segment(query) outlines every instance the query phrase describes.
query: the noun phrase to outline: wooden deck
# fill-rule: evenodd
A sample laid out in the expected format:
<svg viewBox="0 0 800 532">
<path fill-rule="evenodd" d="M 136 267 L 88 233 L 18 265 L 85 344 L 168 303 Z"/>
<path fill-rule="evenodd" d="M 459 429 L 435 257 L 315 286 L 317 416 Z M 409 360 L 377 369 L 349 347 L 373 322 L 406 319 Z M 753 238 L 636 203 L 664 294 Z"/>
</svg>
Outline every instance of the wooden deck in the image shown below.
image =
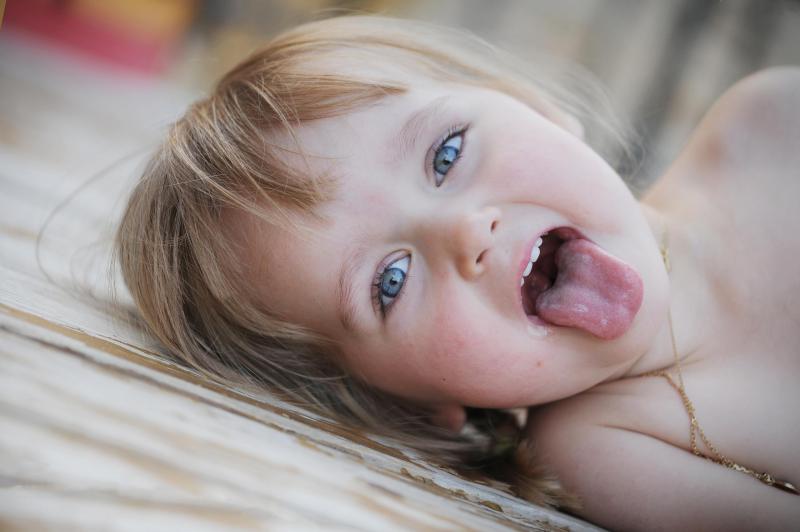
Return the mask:
<svg viewBox="0 0 800 532">
<path fill-rule="evenodd" d="M 60 57 L 5 32 L 0 35 L 0 530 L 414 530 L 593 529 L 579 520 L 525 503 L 491 487 L 467 481 L 415 458 L 413 454 L 291 408 L 270 397 L 254 397 L 209 383 L 187 370 L 163 362 L 151 342 L 141 332 L 108 313 L 100 301 L 108 297 L 104 268 L 110 235 L 122 197 L 142 161 L 141 153 L 194 96 L 156 82 L 100 72 L 76 60 Z M 55 208 L 94 173 L 121 159 L 80 191 L 60 211 Z M 41 241 L 41 269 L 36 261 L 36 241 L 45 219 L 56 212 Z M 97 299 L 80 293 L 88 285 Z"/>
</svg>

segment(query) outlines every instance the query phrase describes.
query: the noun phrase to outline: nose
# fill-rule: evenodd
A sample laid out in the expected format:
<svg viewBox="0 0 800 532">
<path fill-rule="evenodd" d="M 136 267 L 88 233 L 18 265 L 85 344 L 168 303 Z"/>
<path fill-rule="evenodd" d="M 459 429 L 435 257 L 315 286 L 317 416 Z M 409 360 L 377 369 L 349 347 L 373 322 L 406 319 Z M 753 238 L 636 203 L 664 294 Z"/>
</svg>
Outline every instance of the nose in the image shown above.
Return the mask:
<svg viewBox="0 0 800 532">
<path fill-rule="evenodd" d="M 453 215 L 445 222 L 448 227 L 441 233 L 445 240 L 444 245 L 452 258 L 460 275 L 466 279 L 473 279 L 481 275 L 486 269 L 485 257 L 487 253 L 494 244 L 496 232 L 500 223 L 501 211 L 495 207 L 484 207 L 477 210 Z"/>
</svg>

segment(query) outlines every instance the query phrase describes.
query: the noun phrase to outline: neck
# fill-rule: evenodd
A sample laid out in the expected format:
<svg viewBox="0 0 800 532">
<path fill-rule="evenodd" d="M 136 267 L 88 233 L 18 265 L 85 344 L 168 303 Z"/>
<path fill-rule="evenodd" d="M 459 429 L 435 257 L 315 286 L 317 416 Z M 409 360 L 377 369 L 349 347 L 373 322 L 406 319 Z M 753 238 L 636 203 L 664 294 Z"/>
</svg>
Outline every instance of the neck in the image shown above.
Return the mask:
<svg viewBox="0 0 800 532">
<path fill-rule="evenodd" d="M 668 247 L 671 270 L 669 274 L 669 308 L 671 312 L 676 344 L 674 347 L 683 365 L 691 365 L 703 359 L 713 348 L 720 321 L 724 314 L 715 277 L 715 248 L 711 233 L 704 224 L 698 224 L 694 218 L 686 212 L 673 212 L 655 207 L 644 202 L 641 205 L 654 237 L 659 246 L 666 242 Z M 637 376 L 646 372 L 671 367 L 675 361 L 667 309 L 658 318 L 658 332 L 651 347 L 630 365 L 624 373 L 625 377 Z"/>
</svg>

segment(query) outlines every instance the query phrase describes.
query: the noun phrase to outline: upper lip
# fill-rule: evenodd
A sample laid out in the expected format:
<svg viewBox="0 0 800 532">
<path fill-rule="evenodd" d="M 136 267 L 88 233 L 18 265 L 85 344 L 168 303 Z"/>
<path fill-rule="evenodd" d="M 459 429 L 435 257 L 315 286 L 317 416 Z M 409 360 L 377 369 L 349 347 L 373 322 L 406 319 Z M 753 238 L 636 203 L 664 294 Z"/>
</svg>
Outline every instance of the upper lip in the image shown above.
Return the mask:
<svg viewBox="0 0 800 532">
<path fill-rule="evenodd" d="M 513 285 L 517 298 L 519 308 L 524 310 L 522 300 L 521 288 L 519 282 L 523 277 L 523 273 L 529 262 L 531 253 L 538 239 L 543 237 L 543 235 L 547 233 L 552 229 L 547 229 L 537 233 L 536 235 L 523 246 L 519 256 L 518 269 L 515 277 L 513 280 Z"/>
</svg>

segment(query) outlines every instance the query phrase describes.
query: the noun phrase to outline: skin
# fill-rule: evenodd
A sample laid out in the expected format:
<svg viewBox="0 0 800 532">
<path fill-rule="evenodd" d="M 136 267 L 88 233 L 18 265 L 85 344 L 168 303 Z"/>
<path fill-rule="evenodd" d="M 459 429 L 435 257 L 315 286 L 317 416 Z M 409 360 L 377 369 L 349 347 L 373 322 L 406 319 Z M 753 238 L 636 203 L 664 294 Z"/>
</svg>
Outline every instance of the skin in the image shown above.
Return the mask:
<svg viewBox="0 0 800 532">
<path fill-rule="evenodd" d="M 753 514 L 769 516 L 750 525 L 789 523 L 800 518 L 800 501 L 684 451 L 689 448 L 685 410 L 676 393 L 663 379 L 637 376 L 674 365 L 666 309 L 671 309 L 687 387 L 706 433 L 734 459 L 800 483 L 800 457 L 789 443 L 800 436 L 798 424 L 782 417 L 784 405 L 800 401 L 792 376 L 799 372 L 796 324 L 800 316 L 788 295 L 800 292 L 797 282 L 764 290 L 763 271 L 793 281 L 799 248 L 791 239 L 762 239 L 764 229 L 792 234 L 800 225 L 784 195 L 786 178 L 800 163 L 791 142 L 800 127 L 796 109 L 798 74 L 790 69 L 738 85 L 709 113 L 683 155 L 641 202 L 636 201 L 613 170 L 583 142 L 571 118 L 538 109 L 492 90 L 411 80 L 409 92 L 348 115 L 304 124 L 297 132 L 314 171 L 337 178 L 336 196 L 302 221 L 309 231 L 278 230 L 243 217 L 237 221 L 256 294 L 287 319 L 323 334 L 337 343 L 339 361 L 358 377 L 386 391 L 435 407 L 437 422 L 457 430 L 463 422 L 463 406 L 506 408 L 550 404 L 530 411 L 528 430 L 550 467 L 584 500 L 586 518 L 616 528 L 720 524 L 727 501 L 749 501 Z M 519 290 L 520 262 L 537 235 L 560 225 L 572 227 L 638 272 L 644 285 L 644 300 L 629 330 L 613 340 L 602 340 L 578 329 L 531 323 L 522 311 Z M 376 272 L 408 255 L 411 261 L 404 287 L 385 318 L 373 298 Z M 437 188 L 430 149 L 449 132 L 467 125 L 460 157 Z M 396 134 L 413 113 L 434 100 L 439 110 L 417 136 L 417 143 L 404 156 Z M 350 329 L 344 327 L 336 311 L 340 297 L 339 271 L 354 252 L 352 295 L 356 310 Z M 764 123 L 764 140 L 752 141 L 753 121 L 766 121 L 757 106 L 786 100 L 779 124 Z M 673 270 L 668 276 L 657 247 L 668 230 Z M 667 511 L 670 502 L 689 508 L 685 514 Z M 754 172 L 760 176 L 758 196 L 751 195 Z M 694 492 L 703 505 L 685 504 Z M 661 496 L 663 505 L 643 504 Z"/>
<path fill-rule="evenodd" d="M 800 221 L 794 202 L 800 197 L 798 138 L 800 131 L 800 70 L 785 68 L 765 71 L 741 81 L 723 95 L 700 124 L 679 158 L 643 199 L 643 206 L 654 209 L 669 227 L 672 242 L 671 305 L 685 385 L 701 427 L 718 450 L 735 462 L 800 486 L 800 421 L 795 412 L 800 399 L 797 377 L 800 372 L 800 312 L 795 301 L 800 291 L 797 275 L 800 246 L 796 237 Z M 531 411 L 527 431 L 544 460 L 557 474 L 565 486 L 582 496 L 583 516 L 612 529 L 794 530 L 800 522 L 800 499 L 691 454 L 686 411 L 678 395 L 663 378 L 648 377 L 607 382 L 571 398 Z M 648 366 L 637 363 L 628 374 L 635 376 Z"/>
</svg>

